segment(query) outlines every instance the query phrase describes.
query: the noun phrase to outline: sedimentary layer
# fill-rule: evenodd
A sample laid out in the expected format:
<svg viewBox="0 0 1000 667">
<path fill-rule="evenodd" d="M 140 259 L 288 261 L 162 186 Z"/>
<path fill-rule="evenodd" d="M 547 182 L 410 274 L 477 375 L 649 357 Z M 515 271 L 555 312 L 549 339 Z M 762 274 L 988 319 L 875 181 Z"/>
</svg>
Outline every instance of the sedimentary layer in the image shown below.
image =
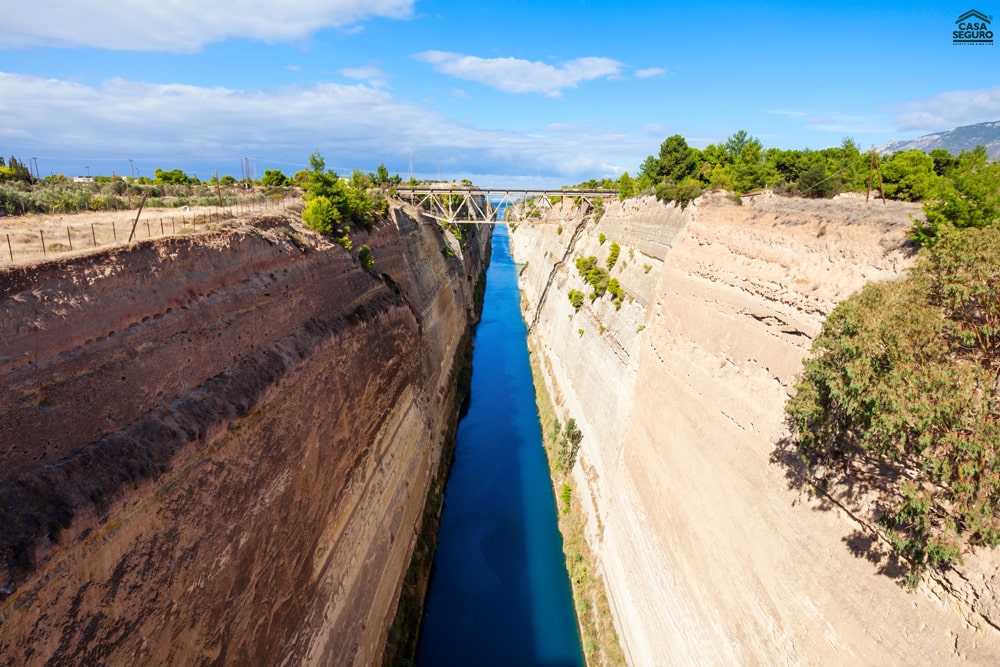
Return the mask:
<svg viewBox="0 0 1000 667">
<path fill-rule="evenodd" d="M 421 519 L 429 485 L 440 476 L 441 449 L 454 420 L 456 379 L 474 318 L 473 291 L 488 256 L 488 236 L 474 232 L 461 241 L 394 208 L 371 232 L 355 231 L 354 245 L 370 245 L 375 267 L 366 272 L 354 254 L 303 229 L 290 217 L 259 217 L 234 230 L 165 239 L 0 274 L 0 462 L 0 618 L 0 662 L 21 664 L 369 664 L 379 661 Z"/>
<path fill-rule="evenodd" d="M 892 560 L 866 525 L 871 510 L 837 497 L 816 499 L 795 484 L 795 466 L 789 462 L 783 408 L 811 342 L 834 305 L 871 280 L 891 279 L 912 264 L 913 250 L 905 238 L 918 206 L 850 198 L 822 201 L 764 197 L 738 199 L 717 195 L 703 197 L 685 210 L 647 198 L 611 203 L 597 224 L 569 206 L 552 211 L 547 224 L 521 224 L 511 237 L 515 259 L 526 266 L 521 276 L 525 319 L 532 324 L 529 343 L 564 420 L 573 417 L 584 435 L 574 474 L 573 502 L 580 502 L 588 518 L 588 541 L 596 554 L 625 650 L 631 664 L 991 664 L 1000 659 L 1000 635 L 990 586 L 998 571 L 990 554 L 967 554 L 965 578 L 959 568 L 949 580 L 927 578 L 914 593 L 902 586 Z M 611 274 L 629 294 L 617 310 L 608 296 L 585 302 L 577 313 L 567 296 L 569 290 L 592 291 L 573 266 L 577 257 L 595 256 L 603 267 L 613 241 L 622 249 Z"/>
</svg>

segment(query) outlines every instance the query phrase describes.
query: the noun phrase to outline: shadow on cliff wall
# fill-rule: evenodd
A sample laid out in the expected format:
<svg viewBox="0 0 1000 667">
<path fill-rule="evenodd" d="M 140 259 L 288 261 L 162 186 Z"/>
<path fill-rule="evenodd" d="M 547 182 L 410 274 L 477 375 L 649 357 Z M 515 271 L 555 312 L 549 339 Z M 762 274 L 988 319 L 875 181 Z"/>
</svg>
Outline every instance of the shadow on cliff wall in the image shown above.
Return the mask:
<svg viewBox="0 0 1000 667">
<path fill-rule="evenodd" d="M 888 577 L 901 586 L 905 586 L 904 578 L 909 570 L 873 525 L 859 516 L 859 509 L 872 515 L 874 521 L 885 514 L 886 503 L 877 499 L 895 496 L 898 492 L 898 477 L 901 472 L 886 465 L 864 467 L 855 464 L 837 476 L 836 481 L 827 483 L 817 478 L 808 468 L 798 452 L 793 436 L 786 436 L 778 440 L 768 462 L 783 469 L 789 491 L 796 492 L 791 501 L 793 506 L 805 501 L 813 511 L 841 510 L 857 523 L 857 527 L 842 538 L 842 542 L 853 557 L 862 558 L 877 567 L 876 573 Z"/>
</svg>

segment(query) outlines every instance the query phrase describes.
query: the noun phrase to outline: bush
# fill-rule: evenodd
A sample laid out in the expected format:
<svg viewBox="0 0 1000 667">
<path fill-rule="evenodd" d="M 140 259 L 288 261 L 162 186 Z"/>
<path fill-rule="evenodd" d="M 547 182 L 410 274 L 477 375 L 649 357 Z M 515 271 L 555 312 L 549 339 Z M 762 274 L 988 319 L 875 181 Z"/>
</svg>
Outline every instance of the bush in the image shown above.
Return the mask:
<svg viewBox="0 0 1000 667">
<path fill-rule="evenodd" d="M 997 224 L 1000 214 L 1000 164 L 986 164 L 985 151 L 978 150 L 970 152 L 963 152 L 957 160 L 958 166 L 951 170 L 948 177 L 938 179 L 937 186 L 928 202 L 923 207 L 927 221 L 927 225 L 916 223 L 911 233 L 912 238 L 924 244 L 932 244 L 942 231 L 949 228 L 981 228 Z"/>
<path fill-rule="evenodd" d="M 963 541 L 996 547 L 1000 539 L 1000 303 L 1000 228 L 944 233 L 933 248 L 924 250 L 908 279 L 868 285 L 859 294 L 838 304 L 816 338 L 793 397 L 786 405 L 799 453 L 821 486 L 849 479 L 858 468 L 883 477 L 880 522 L 895 550 L 909 562 L 911 584 L 929 567 L 938 567 L 958 557 Z"/>
<path fill-rule="evenodd" d="M 303 210 L 302 217 L 304 224 L 315 231 L 325 234 L 332 234 L 340 219 L 340 213 L 333 205 L 327 197 L 319 196 L 312 199 Z"/>
<path fill-rule="evenodd" d="M 616 242 L 612 242 L 606 262 L 607 269 L 610 272 L 616 264 L 620 254 L 620 246 Z"/>
<path fill-rule="evenodd" d="M 702 188 L 700 183 L 696 180 L 692 178 L 688 178 L 681 183 L 676 185 L 668 182 L 659 184 L 656 188 L 655 193 L 657 199 L 664 201 L 676 201 L 683 210 L 688 204 L 702 194 Z"/>
<path fill-rule="evenodd" d="M 579 310 L 583 305 L 584 293 L 578 290 L 570 289 L 568 295 L 569 300 L 576 311 L 580 311 Z"/>
<path fill-rule="evenodd" d="M 374 259 L 370 247 L 365 244 L 359 250 L 358 256 L 361 264 L 365 271 L 371 271 L 374 265 Z"/>
</svg>

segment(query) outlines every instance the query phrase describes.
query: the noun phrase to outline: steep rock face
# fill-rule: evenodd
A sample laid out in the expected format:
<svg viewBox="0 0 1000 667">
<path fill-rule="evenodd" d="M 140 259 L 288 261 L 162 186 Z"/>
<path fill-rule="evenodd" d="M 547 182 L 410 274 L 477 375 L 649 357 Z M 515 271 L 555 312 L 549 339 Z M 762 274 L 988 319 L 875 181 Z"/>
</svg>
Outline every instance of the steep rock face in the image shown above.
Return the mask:
<svg viewBox="0 0 1000 667">
<path fill-rule="evenodd" d="M 356 239 L 373 248 L 375 271 L 366 273 L 350 253 L 276 219 L 260 219 L 237 231 L 175 238 L 29 269 L 12 270 L 0 276 L 0 395 L 3 401 L 0 497 L 2 532 L 0 656 L 19 664 L 369 664 L 378 661 L 419 526 L 429 483 L 440 475 L 441 449 L 454 416 L 456 378 L 473 317 L 473 289 L 488 256 L 488 235 L 474 236 L 461 247 L 435 225 L 419 224 L 395 209 L 391 221 Z"/>
<path fill-rule="evenodd" d="M 919 207 L 844 199 L 831 202 L 760 198 L 737 205 L 723 197 L 704 198 L 684 212 L 649 199 L 612 203 L 598 224 L 587 223 L 574 235 L 578 218 L 563 210 L 562 234 L 556 224 L 520 225 L 511 238 L 516 261 L 528 264 L 521 277 L 526 321 L 534 323 L 529 340 L 556 405 L 579 425 L 584 435 L 574 474 L 574 503 L 579 499 L 588 518 L 588 540 L 599 561 L 626 653 L 633 664 L 838 664 L 991 663 L 1000 658 L 1000 635 L 990 620 L 938 582 L 929 581 L 913 594 L 892 578 L 892 561 L 868 549 L 869 537 L 853 513 L 790 488 L 791 469 L 782 462 L 783 405 L 812 338 L 833 306 L 870 280 L 892 278 L 913 261 L 904 236 Z M 591 291 L 574 269 L 575 257 L 594 255 L 603 264 L 612 240 L 623 248 L 612 274 L 631 296 L 617 311 L 606 296 L 574 313 L 567 290 Z"/>
</svg>

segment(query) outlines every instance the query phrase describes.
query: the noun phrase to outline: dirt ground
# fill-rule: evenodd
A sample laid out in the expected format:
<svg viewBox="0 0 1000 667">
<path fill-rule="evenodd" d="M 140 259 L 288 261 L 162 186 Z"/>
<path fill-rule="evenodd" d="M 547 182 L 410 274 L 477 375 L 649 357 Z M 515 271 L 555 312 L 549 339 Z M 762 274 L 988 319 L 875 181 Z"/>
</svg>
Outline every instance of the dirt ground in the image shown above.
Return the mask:
<svg viewBox="0 0 1000 667">
<path fill-rule="evenodd" d="M 35 214 L 0 217 L 0 270 L 7 267 L 31 264 L 73 254 L 86 254 L 101 248 L 127 244 L 134 228 L 133 242 L 170 235 L 198 233 L 217 229 L 221 226 L 230 225 L 243 216 L 273 208 L 283 208 L 294 200 L 275 201 L 219 207 L 211 206 L 169 208 L 143 208 L 140 215 L 137 210 L 50 214 Z"/>
</svg>

